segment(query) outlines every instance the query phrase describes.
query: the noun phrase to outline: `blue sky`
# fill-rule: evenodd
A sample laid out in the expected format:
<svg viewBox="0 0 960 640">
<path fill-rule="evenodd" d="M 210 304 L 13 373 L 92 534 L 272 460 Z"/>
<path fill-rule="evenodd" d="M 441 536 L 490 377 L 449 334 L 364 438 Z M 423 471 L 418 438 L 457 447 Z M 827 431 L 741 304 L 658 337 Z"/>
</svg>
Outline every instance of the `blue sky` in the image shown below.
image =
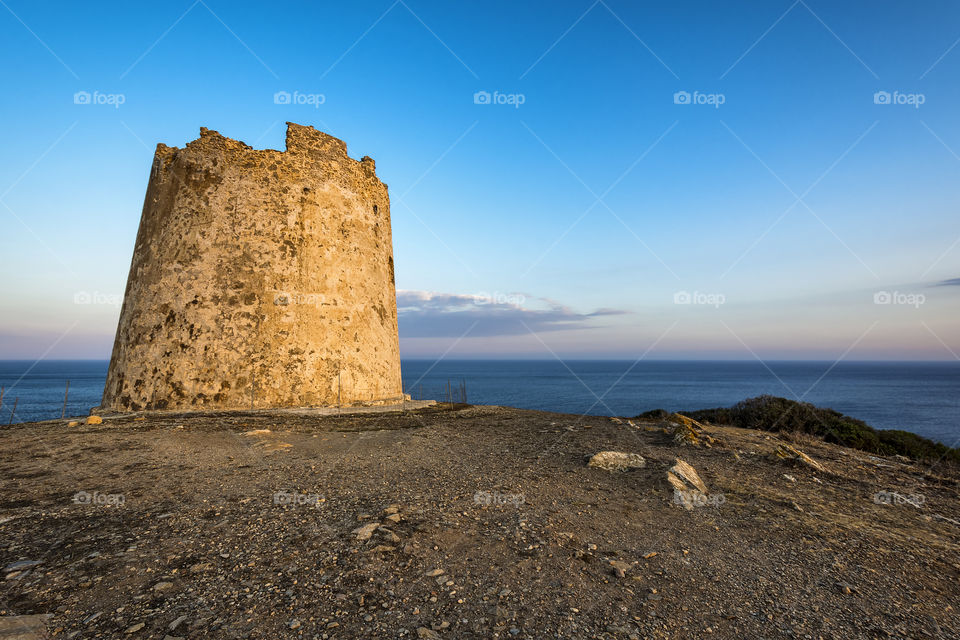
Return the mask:
<svg viewBox="0 0 960 640">
<path fill-rule="evenodd" d="M 346 141 L 352 157 L 372 156 L 391 193 L 402 352 L 406 356 L 669 358 L 955 359 L 960 351 L 960 235 L 959 6 L 954 2 L 628 2 L 616 0 L 541 3 L 377 1 L 362 3 L 195 1 L 150 4 L 122 2 L 67 3 L 2 0 L 0 4 L 4 139 L 0 162 L 2 295 L 0 299 L 0 358 L 108 357 L 155 143 L 184 146 L 204 125 L 259 148 L 283 148 L 285 120 L 312 125 Z M 276 104 L 277 91 L 299 97 L 301 104 Z M 75 104 L 77 92 L 90 93 L 91 104 Z"/>
</svg>

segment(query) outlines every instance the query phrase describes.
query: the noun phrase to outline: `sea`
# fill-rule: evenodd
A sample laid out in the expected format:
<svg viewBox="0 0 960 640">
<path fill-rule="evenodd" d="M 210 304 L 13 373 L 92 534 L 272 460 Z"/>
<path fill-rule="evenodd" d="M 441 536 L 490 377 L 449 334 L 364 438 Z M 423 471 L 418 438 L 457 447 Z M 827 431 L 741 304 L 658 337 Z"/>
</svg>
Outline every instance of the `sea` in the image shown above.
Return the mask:
<svg viewBox="0 0 960 640">
<path fill-rule="evenodd" d="M 768 394 L 807 401 L 819 406 L 832 408 L 881 429 L 903 429 L 951 446 L 960 445 L 960 362 L 668 361 L 560 360 L 405 360 L 401 363 L 405 389 L 414 399 L 457 399 L 464 390 L 467 402 L 578 414 L 632 416 L 655 408 L 679 411 L 730 406 L 747 398 Z M 0 361 L 0 386 L 4 387 L 0 410 L 0 425 L 84 415 L 100 402 L 108 365 L 106 360 L 45 360 L 41 361 Z M 64 398 L 68 379 L 70 388 L 64 411 Z"/>
</svg>

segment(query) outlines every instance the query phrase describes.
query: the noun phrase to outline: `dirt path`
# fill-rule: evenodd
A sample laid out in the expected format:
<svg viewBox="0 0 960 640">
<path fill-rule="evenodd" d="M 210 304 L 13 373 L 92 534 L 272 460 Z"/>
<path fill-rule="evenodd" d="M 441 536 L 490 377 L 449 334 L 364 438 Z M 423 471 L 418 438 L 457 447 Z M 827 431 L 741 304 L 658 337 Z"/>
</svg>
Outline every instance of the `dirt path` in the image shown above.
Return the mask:
<svg viewBox="0 0 960 640">
<path fill-rule="evenodd" d="M 825 467 L 823 472 L 773 454 L 786 440 L 760 432 L 710 427 L 713 446 L 680 444 L 657 424 L 497 408 L 442 405 L 413 412 L 342 416 L 241 414 L 107 419 L 103 424 L 67 427 L 65 422 L 16 425 L 0 432 L 0 567 L 7 567 L 0 585 L 0 615 L 53 614 L 48 626 L 57 638 L 644 638 L 876 638 L 959 637 L 956 608 L 960 605 L 960 472 L 816 443 L 793 444 Z M 665 473 L 680 457 L 694 467 L 709 489 L 689 511 L 677 502 Z M 646 458 L 646 467 L 620 474 L 586 466 L 587 457 L 603 449 L 636 453 Z"/>
</svg>

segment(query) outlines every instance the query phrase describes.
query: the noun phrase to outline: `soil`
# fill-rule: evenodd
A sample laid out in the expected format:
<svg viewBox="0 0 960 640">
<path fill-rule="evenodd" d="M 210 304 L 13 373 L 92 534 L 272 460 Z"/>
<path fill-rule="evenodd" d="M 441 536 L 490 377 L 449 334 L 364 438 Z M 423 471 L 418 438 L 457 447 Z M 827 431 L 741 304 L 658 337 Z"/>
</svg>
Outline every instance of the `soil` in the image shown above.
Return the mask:
<svg viewBox="0 0 960 640">
<path fill-rule="evenodd" d="M 670 423 L 578 416 L 484 406 L 440 405 L 413 411 L 336 416 L 258 413 L 105 416 L 103 424 L 68 426 L 65 420 L 5 427 L 0 437 L 0 616 L 51 614 L 46 625 L 55 638 L 920 638 L 960 638 L 960 470 L 945 465 L 874 456 L 813 440 L 793 441 L 767 433 L 708 425 L 695 443 L 675 438 Z M 679 458 L 691 465 L 708 488 L 686 509 L 666 477 Z M 587 466 L 590 456 L 601 451 L 636 453 L 646 459 L 643 467 L 620 472 Z M 801 450 L 824 468 L 775 455 L 783 444 Z"/>
</svg>

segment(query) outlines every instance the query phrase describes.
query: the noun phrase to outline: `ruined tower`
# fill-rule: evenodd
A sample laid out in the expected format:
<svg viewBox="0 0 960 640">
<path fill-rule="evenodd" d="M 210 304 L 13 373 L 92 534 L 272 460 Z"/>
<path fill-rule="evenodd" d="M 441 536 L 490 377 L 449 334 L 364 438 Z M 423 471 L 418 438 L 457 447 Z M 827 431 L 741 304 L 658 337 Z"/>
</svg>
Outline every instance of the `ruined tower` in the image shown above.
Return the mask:
<svg viewBox="0 0 960 640">
<path fill-rule="evenodd" d="M 101 407 L 116 411 L 150 409 L 235 409 L 350 405 L 399 401 L 402 396 L 388 188 L 377 178 L 373 159 L 351 160 L 344 142 L 306 126 L 288 123 L 285 151 L 257 150 L 207 129 L 182 149 L 159 144 L 154 158 Z"/>
</svg>

